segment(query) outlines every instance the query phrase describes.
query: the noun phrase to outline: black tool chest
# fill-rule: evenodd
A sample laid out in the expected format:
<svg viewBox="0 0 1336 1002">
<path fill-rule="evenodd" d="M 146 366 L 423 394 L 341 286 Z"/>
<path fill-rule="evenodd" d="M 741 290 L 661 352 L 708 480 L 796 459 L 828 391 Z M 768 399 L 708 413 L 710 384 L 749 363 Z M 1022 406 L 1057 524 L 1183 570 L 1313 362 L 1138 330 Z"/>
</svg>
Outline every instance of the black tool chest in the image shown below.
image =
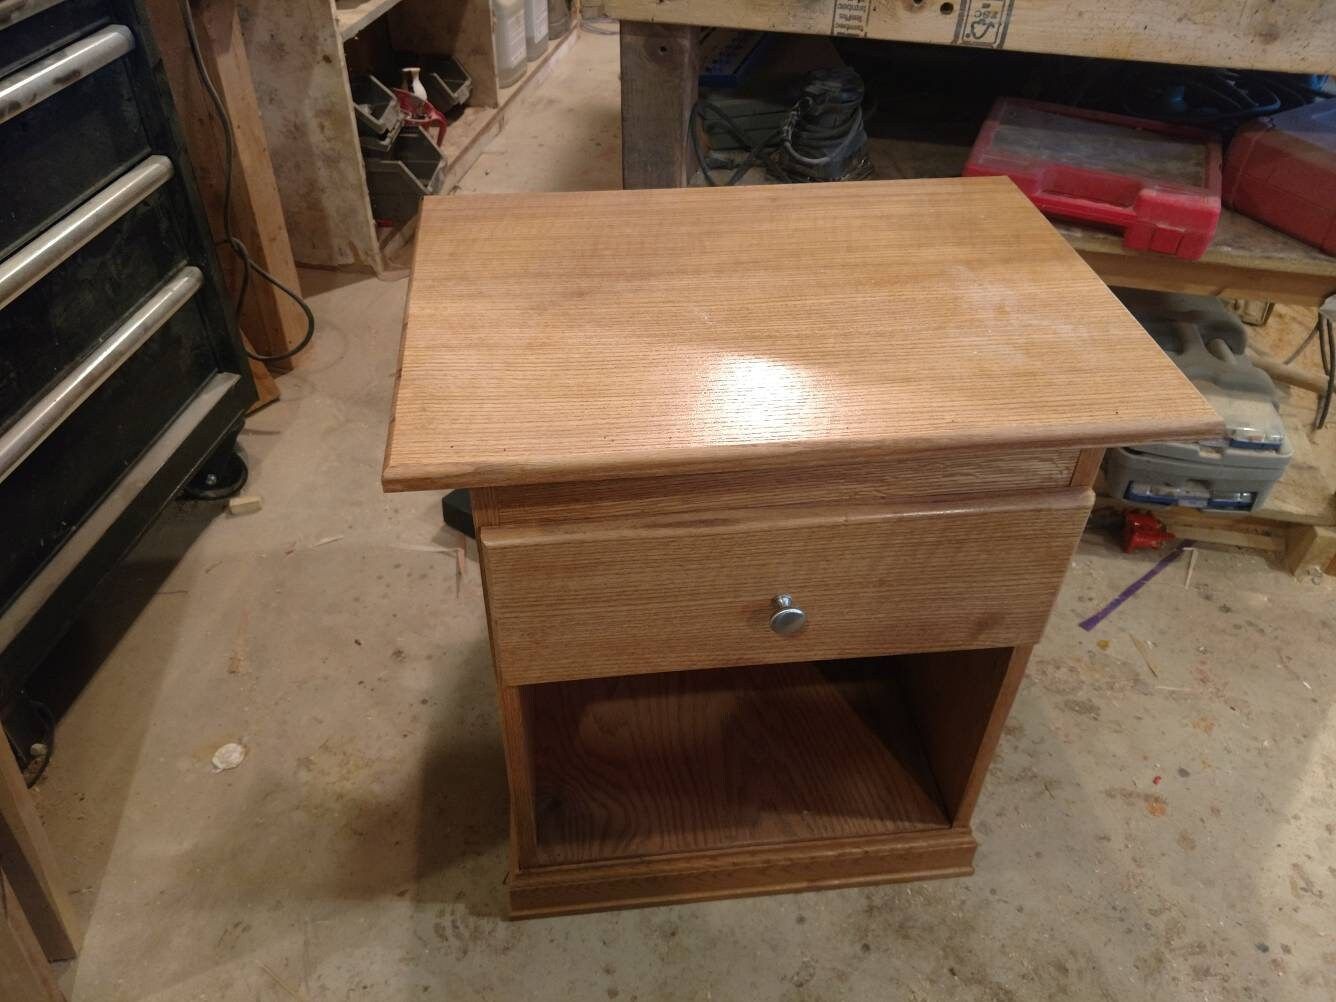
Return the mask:
<svg viewBox="0 0 1336 1002">
<path fill-rule="evenodd" d="M 145 14 L 136 0 L 0 0 L 0 540 L 0 712 L 71 622 L 99 579 L 117 562 L 205 460 L 231 444 L 255 392 L 244 355 L 232 329 L 211 240 L 187 162 L 157 50 L 147 32 Z"/>
</svg>

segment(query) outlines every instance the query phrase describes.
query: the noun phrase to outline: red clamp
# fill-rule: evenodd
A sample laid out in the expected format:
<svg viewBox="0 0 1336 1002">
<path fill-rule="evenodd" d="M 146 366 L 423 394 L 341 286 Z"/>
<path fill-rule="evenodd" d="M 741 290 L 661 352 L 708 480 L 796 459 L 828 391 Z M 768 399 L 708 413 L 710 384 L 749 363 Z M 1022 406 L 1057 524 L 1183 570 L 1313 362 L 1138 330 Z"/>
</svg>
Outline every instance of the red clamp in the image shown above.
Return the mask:
<svg viewBox="0 0 1336 1002">
<path fill-rule="evenodd" d="M 1165 542 L 1175 538 L 1174 534 L 1168 531 L 1163 523 L 1153 515 L 1146 513 L 1127 511 L 1124 515 L 1122 538 L 1124 552 L 1130 553 L 1140 549 L 1159 549 Z"/>
<path fill-rule="evenodd" d="M 401 88 L 392 88 L 401 109 L 405 115 L 407 124 L 417 126 L 425 134 L 433 127 L 436 131 L 436 137 L 433 141 L 438 148 L 443 141 L 448 125 L 448 119 L 429 102 L 418 97 L 411 92 Z"/>
</svg>

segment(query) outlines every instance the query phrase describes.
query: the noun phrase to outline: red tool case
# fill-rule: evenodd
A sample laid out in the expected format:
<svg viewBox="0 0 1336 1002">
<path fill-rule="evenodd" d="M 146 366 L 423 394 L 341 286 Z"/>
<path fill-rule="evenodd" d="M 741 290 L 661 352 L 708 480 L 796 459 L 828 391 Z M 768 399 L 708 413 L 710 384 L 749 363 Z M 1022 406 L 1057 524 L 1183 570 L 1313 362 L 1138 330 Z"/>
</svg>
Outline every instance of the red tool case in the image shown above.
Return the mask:
<svg viewBox="0 0 1336 1002">
<path fill-rule="evenodd" d="M 1229 206 L 1331 254 L 1336 254 L 1336 99 L 1328 99 L 1242 125 L 1228 149 L 1224 174 L 1224 199 Z"/>
<path fill-rule="evenodd" d="M 1221 148 L 1217 137 L 1200 130 L 1125 116 L 1004 97 L 995 103 L 974 144 L 964 172 L 965 176 L 1008 175 L 1045 214 L 1121 229 L 1125 247 L 1162 253 L 1190 260 L 1200 258 L 1212 240 L 1221 210 Z"/>
</svg>

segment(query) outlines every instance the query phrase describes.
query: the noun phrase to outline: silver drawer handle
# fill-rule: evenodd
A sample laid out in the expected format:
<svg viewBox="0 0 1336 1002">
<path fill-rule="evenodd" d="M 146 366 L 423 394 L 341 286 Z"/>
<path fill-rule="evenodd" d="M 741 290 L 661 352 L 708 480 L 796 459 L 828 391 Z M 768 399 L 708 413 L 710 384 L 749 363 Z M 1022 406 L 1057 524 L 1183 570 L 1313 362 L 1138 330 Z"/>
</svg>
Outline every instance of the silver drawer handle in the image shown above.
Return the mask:
<svg viewBox="0 0 1336 1002">
<path fill-rule="evenodd" d="M 134 36 L 124 25 L 112 25 L 74 43 L 25 69 L 0 80 L 0 125 L 8 121 L 73 83 L 134 50 Z"/>
<path fill-rule="evenodd" d="M 792 596 L 785 594 L 780 594 L 775 597 L 773 601 L 774 612 L 769 619 L 770 628 L 777 634 L 785 636 L 795 634 L 803 628 L 806 622 L 806 615 L 803 610 L 795 605 Z"/>
<path fill-rule="evenodd" d="M 236 373 L 216 373 L 147 449 L 124 473 L 107 495 L 42 567 L 0 615 L 0 651 L 8 646 L 22 631 L 68 576 L 86 556 L 195 431 L 224 399 L 240 379 Z"/>
<path fill-rule="evenodd" d="M 64 0 L 0 0 L 0 29 L 7 28 Z"/>
<path fill-rule="evenodd" d="M 0 438 L 0 482 L 7 478 L 19 464 L 67 418 L 78 406 L 181 308 L 202 285 L 202 272 L 194 266 L 186 266 L 179 271 L 147 302 L 64 378 L 18 419 Z"/>
<path fill-rule="evenodd" d="M 174 172 L 171 161 L 160 155 L 153 155 L 104 188 L 9 257 L 0 263 L 0 309 L 7 305 L 171 178 Z"/>
</svg>

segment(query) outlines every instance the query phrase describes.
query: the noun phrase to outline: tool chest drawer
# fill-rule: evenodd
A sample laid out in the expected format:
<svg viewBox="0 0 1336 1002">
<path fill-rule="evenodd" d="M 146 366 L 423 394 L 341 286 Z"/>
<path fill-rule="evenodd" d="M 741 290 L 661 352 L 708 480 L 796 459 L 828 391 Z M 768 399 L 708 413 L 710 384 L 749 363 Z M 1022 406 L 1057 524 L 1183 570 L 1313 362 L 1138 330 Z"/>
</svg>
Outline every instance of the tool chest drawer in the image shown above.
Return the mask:
<svg viewBox="0 0 1336 1002">
<path fill-rule="evenodd" d="M 150 152 L 150 145 L 137 104 L 134 85 L 123 53 L 100 66 L 100 60 L 134 46 L 125 26 L 111 25 L 0 79 L 0 190 L 6 194 L 0 206 L 0 258 L 11 253 Z M 40 69 L 50 60 L 60 59 L 65 52 L 69 57 L 48 74 Z M 60 82 L 77 73 L 82 75 L 61 87 Z"/>
<path fill-rule="evenodd" d="M 606 675 L 1026 644 L 1038 641 L 1092 502 L 1089 490 L 1061 491 L 974 499 L 958 504 L 794 508 L 482 529 L 479 533 L 495 662 L 503 684 L 512 685 Z"/>
<path fill-rule="evenodd" d="M 115 21 L 111 0 L 0 0 L 0 29 L 3 33 L 3 43 L 0 47 L 0 78 L 41 59 Z"/>
<path fill-rule="evenodd" d="M 114 484 L 125 469 L 149 447 L 163 428 L 217 370 L 198 305 L 192 296 L 71 413 L 0 483 L 0 509 L 6 513 L 8 546 L 0 548 L 0 596 L 21 587 Z"/>
<path fill-rule="evenodd" d="M 213 243 L 194 185 L 162 68 L 140 0 L 0 0 L 0 509 L 6 514 L 6 546 L 0 548 L 0 713 L 76 615 L 92 590 L 203 463 L 230 455 L 254 390 L 218 274 Z"/>
<path fill-rule="evenodd" d="M 186 264 L 186 252 L 173 217 L 172 193 L 159 187 L 3 306 L 0 321 L 0 429 L 13 420 L 104 339 L 169 276 Z M 8 276 L 19 268 L 0 261 L 0 305 L 5 303 Z M 160 157 L 144 163 L 149 168 L 158 168 L 158 176 L 171 177 L 170 162 Z M 14 287 L 24 284 L 22 277 L 15 278 Z"/>
</svg>

